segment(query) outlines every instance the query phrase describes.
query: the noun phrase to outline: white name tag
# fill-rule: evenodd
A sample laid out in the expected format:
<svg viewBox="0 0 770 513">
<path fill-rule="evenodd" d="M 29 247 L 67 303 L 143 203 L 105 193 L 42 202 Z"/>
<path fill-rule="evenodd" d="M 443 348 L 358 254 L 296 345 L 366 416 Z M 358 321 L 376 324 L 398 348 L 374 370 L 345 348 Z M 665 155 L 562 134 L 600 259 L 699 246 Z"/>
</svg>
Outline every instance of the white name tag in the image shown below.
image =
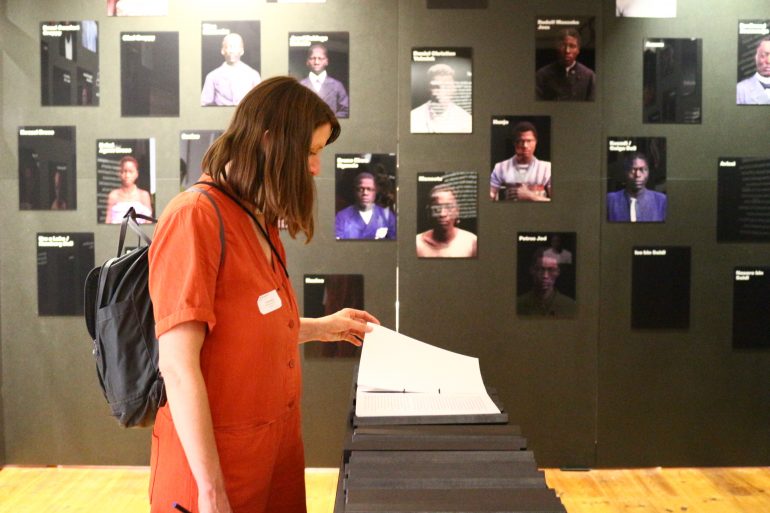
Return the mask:
<svg viewBox="0 0 770 513">
<path fill-rule="evenodd" d="M 282 307 L 282 303 L 280 297 L 275 289 L 262 295 L 258 297 L 257 303 L 260 313 L 265 315 L 278 309 Z"/>
<path fill-rule="evenodd" d="M 388 233 L 388 228 L 386 227 L 381 227 L 376 230 L 375 237 L 375 239 L 382 239 L 386 237 Z"/>
</svg>

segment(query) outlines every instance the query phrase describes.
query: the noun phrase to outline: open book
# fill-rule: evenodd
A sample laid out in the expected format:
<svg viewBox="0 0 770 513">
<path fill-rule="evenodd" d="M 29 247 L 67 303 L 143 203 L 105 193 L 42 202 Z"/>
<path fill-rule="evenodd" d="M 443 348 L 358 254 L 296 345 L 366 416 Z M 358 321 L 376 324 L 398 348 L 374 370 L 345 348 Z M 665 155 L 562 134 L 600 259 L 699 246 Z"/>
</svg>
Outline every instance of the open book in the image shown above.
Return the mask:
<svg viewBox="0 0 770 513">
<path fill-rule="evenodd" d="M 500 414 L 499 410 L 487 393 L 481 376 L 478 359 L 445 350 L 405 336 L 378 325 L 371 325 L 375 329 L 367 334 L 360 359 L 356 398 L 356 416 L 364 417 Z"/>
</svg>

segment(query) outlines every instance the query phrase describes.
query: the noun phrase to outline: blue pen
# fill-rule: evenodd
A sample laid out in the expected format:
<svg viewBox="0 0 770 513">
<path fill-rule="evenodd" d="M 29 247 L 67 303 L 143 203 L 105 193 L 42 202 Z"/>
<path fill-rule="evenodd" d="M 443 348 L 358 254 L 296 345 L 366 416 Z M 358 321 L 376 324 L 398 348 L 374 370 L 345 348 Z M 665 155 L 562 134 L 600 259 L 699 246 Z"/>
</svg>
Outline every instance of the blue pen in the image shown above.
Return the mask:
<svg viewBox="0 0 770 513">
<path fill-rule="evenodd" d="M 193 513 L 178 503 L 177 502 L 173 502 L 172 506 L 179 511 L 180 511 L 183 513 Z"/>
</svg>

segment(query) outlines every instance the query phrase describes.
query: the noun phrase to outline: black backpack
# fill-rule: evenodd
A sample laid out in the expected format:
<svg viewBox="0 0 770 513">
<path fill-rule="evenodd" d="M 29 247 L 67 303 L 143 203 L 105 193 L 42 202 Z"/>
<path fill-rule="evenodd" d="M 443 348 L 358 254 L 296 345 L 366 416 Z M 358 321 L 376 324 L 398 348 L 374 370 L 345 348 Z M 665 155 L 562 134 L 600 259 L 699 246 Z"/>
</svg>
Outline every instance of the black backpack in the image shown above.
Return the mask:
<svg viewBox="0 0 770 513">
<path fill-rule="evenodd" d="M 137 213 L 131 207 L 122 220 L 117 255 L 89 272 L 85 282 L 85 322 L 93 343 L 93 350 L 99 382 L 112 414 L 122 427 L 147 427 L 153 425 L 158 409 L 166 403 L 164 384 L 158 365 L 158 348 L 152 302 L 149 294 L 148 279 L 149 272 L 148 253 L 151 240 L 137 224 L 137 217 L 154 223 L 154 218 Z M 146 244 L 122 254 L 127 228 L 132 228 Z M 193 188 L 188 190 L 204 194 L 214 206 L 220 222 L 220 239 L 222 243 L 221 265 L 224 258 L 224 227 L 219 209 L 209 193 L 203 189 Z"/>
</svg>

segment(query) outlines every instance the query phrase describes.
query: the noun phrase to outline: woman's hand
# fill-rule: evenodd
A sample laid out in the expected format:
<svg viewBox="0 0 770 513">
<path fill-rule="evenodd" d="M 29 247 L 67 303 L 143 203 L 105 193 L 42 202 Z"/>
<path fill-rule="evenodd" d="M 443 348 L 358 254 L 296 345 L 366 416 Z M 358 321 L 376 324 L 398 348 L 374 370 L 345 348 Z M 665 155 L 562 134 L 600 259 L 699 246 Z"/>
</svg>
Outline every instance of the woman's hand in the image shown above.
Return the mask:
<svg viewBox="0 0 770 513">
<path fill-rule="evenodd" d="M 232 510 L 230 506 L 223 486 L 222 486 L 218 493 L 208 493 L 199 489 L 198 500 L 198 509 L 200 513 L 232 513 Z"/>
<path fill-rule="evenodd" d="M 366 311 L 346 308 L 333 314 L 316 319 L 310 318 L 301 318 L 299 338 L 300 343 L 314 340 L 330 342 L 339 341 L 346 341 L 356 346 L 361 346 L 366 333 L 373 329 L 367 326 L 367 322 L 381 324 L 377 319 Z"/>
</svg>

